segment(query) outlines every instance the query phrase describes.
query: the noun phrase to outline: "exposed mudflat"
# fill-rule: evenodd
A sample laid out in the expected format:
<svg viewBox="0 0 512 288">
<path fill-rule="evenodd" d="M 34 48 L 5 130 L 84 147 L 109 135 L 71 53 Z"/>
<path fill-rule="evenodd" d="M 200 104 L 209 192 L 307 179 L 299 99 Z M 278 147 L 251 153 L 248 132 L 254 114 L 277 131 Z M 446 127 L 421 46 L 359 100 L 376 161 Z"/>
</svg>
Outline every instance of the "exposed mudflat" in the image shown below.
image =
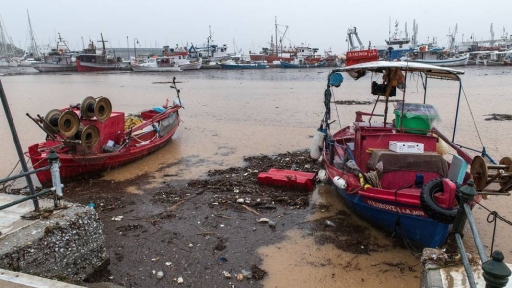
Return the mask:
<svg viewBox="0 0 512 288">
<path fill-rule="evenodd" d="M 262 155 L 245 159 L 246 166 L 210 171 L 205 179 L 171 181 L 159 179 L 160 185 L 148 185 L 151 179 L 147 174 L 125 181 L 85 180 L 67 184 L 65 194 L 67 200 L 87 205 L 94 205 L 104 225 L 104 231 L 110 262 L 108 267 L 92 276 L 84 283 L 78 283 L 87 286 L 95 282 L 112 282 L 124 287 L 167 287 L 175 285 L 182 279 L 185 287 L 227 287 L 235 282 L 237 287 L 249 286 L 254 287 L 262 286 L 261 282 L 268 274 L 261 266 L 262 260 L 256 251 L 261 247 L 281 242 L 286 236 L 285 231 L 296 228 L 313 237 L 317 246 L 332 244 L 338 249 L 357 255 L 388 249 L 363 226 L 357 224 L 351 213 L 340 211 L 332 216 L 303 221 L 314 211 L 329 211 L 329 205 L 310 204 L 311 191 L 282 187 L 262 186 L 257 183 L 257 175 L 272 168 L 291 169 L 307 172 L 316 172 L 319 168 L 318 164 L 311 160 L 307 152 L 302 151 L 271 156 Z M 413 269 L 410 267 L 400 267 L 400 269 Z M 405 265 L 398 262 L 390 265 Z"/>
</svg>

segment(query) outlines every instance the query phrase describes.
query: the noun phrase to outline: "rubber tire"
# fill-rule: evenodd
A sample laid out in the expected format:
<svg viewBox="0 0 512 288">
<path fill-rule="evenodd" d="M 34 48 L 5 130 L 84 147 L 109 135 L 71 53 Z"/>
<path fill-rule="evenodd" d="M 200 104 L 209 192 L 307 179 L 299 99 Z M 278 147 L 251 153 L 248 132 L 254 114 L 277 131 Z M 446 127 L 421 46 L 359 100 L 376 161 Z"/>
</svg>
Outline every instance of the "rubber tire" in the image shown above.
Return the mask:
<svg viewBox="0 0 512 288">
<path fill-rule="evenodd" d="M 422 207 L 428 216 L 433 219 L 440 222 L 448 224 L 452 224 L 454 222 L 457 212 L 458 208 L 456 206 L 452 209 L 447 209 L 440 206 L 438 204 L 434 199 L 434 194 L 443 191 L 443 186 L 442 179 L 438 178 L 430 181 L 425 185 L 420 194 L 420 202 Z M 459 185 L 456 184 L 456 189 L 459 190 Z M 456 193 L 456 199 L 459 200 L 459 197 Z"/>
</svg>

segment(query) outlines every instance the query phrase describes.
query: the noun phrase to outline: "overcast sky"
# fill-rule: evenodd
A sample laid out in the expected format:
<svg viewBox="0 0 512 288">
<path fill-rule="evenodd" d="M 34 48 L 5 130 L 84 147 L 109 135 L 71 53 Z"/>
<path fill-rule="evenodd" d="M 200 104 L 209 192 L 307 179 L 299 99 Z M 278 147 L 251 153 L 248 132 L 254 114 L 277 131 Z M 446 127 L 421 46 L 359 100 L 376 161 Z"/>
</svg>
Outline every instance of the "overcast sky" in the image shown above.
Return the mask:
<svg viewBox="0 0 512 288">
<path fill-rule="evenodd" d="M 151 0 L 143 1 L 125 0 L 71 1 L 49 0 L 26 0 L 10 1 L 4 0 L 0 12 L 8 34 L 16 45 L 24 49 L 29 45 L 27 8 L 29 13 L 33 31 L 39 44 L 53 44 L 59 31 L 72 50 L 82 50 L 82 41 L 99 40 L 101 32 L 108 42 L 107 47 L 133 47 L 135 38 L 139 41 L 138 47 L 148 47 L 159 48 L 164 45 L 205 44 L 211 28 L 214 44 L 227 44 L 230 52 L 234 51 L 234 44 L 246 54 L 260 51 L 262 47 L 267 47 L 275 30 L 275 16 L 281 32 L 288 28 L 283 44 L 299 45 L 304 44 L 317 48 L 322 52 L 330 48 L 337 54 L 347 51 L 346 34 L 348 28 L 355 26 L 364 45 L 383 45 L 389 34 L 389 22 L 399 21 L 399 28 L 403 30 L 406 22 L 411 35 L 413 20 L 419 25 L 418 41 L 423 43 L 435 36 L 440 46 L 448 46 L 448 33 L 458 24 L 457 41 L 468 40 L 472 34 L 478 40 L 491 39 L 490 27 L 493 22 L 495 39 L 503 36 L 503 28 L 512 32 L 510 0 L 498 0 L 485 2 L 470 0 L 389 1 L 359 0 L 346 1 L 340 0 L 323 1 L 253 0 L 197 0 L 193 1 Z"/>
</svg>

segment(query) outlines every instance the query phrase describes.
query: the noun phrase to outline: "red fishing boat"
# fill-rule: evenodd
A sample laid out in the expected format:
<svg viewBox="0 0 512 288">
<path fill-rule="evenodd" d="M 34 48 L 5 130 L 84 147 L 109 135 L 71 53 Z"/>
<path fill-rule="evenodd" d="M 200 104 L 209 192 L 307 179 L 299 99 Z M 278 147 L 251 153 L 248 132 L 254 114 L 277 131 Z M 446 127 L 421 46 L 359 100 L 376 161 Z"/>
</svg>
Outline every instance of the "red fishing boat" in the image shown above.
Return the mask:
<svg viewBox="0 0 512 288">
<path fill-rule="evenodd" d="M 27 114 L 47 135 L 46 140 L 29 146 L 27 153 L 35 170 L 49 165 L 47 158 L 52 149 L 59 155 L 61 180 L 65 181 L 75 178 L 81 178 L 97 174 L 137 160 L 160 148 L 170 141 L 176 131 L 181 120 L 178 111 L 182 107 L 178 89 L 173 85 L 178 94 L 178 98 L 169 106 L 168 101 L 162 106 L 142 111 L 140 115 L 128 116 L 123 112 L 112 112 L 111 102 L 105 97 L 95 98 L 91 96 L 85 98 L 82 103 L 61 109 L 54 109 L 47 113 L 45 117 L 34 118 Z M 52 185 L 52 179 L 49 171 L 45 170 L 37 173 L 38 178 L 42 185 Z"/>
<path fill-rule="evenodd" d="M 97 49 L 95 44 L 91 40 L 87 48 L 83 50 L 83 53 L 79 54 L 76 58 L 76 68 L 78 72 L 97 72 L 113 70 L 131 70 L 129 62 L 124 62 L 122 58 L 110 53 L 106 50 L 105 41 L 101 33 L 102 50 Z"/>
<path fill-rule="evenodd" d="M 403 237 L 406 242 L 426 247 L 440 247 L 446 240 L 456 215 L 461 185 L 473 186 L 469 179 L 473 178 L 475 189 L 484 193 L 505 194 L 512 189 L 512 176 L 506 173 L 488 173 L 488 168 L 497 168 L 506 171 L 512 167 L 512 160 L 506 156 L 498 164 L 485 152 L 485 148 L 479 149 L 470 148 L 455 141 L 462 87 L 460 76 L 463 71 L 417 63 L 374 61 L 332 70 L 327 80 L 328 86 L 324 93 L 325 113 L 311 149 L 311 157 L 322 161 L 325 169 L 320 174 L 328 180 L 353 211 L 374 225 L 389 233 Z M 354 122 L 346 126 L 340 125 L 339 129 L 331 129 L 331 106 L 335 99 L 332 90 L 343 82 L 342 71 L 357 79 L 371 73 L 371 94 L 378 98 L 370 112 L 356 111 Z M 453 97 L 455 118 L 450 139 L 435 127 L 434 123 L 439 117 L 434 106 L 425 102 L 427 98 L 427 83 L 437 79 L 456 82 L 459 88 Z M 421 84 L 413 85 L 414 91 L 406 95 L 405 86 L 408 77 L 411 81 L 418 80 Z M 398 96 L 402 98 L 388 114 L 389 97 Z M 491 192 L 487 187 L 493 181 L 500 183 L 501 189 Z M 487 167 L 483 157 L 470 155 L 480 153 L 494 164 Z M 414 93 L 417 87 L 423 87 L 423 93 Z M 383 108 L 383 113 L 378 112 L 377 108 Z M 478 201 L 482 198 L 478 196 L 474 201 Z M 339 110 L 334 116 L 342 114 Z M 377 100 L 383 97 L 383 102 Z M 392 114 L 395 119 L 389 119 Z"/>
</svg>

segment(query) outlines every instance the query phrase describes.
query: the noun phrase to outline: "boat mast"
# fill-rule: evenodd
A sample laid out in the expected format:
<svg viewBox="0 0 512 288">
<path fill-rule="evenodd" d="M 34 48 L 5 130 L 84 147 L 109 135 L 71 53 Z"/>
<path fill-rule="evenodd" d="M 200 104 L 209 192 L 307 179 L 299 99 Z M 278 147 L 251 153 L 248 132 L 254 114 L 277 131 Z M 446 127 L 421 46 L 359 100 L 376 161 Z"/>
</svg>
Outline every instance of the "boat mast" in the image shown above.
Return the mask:
<svg viewBox="0 0 512 288">
<path fill-rule="evenodd" d="M 491 38 L 490 45 L 493 46 L 494 46 L 495 42 L 494 40 L 494 36 L 493 23 L 491 23 L 490 28 Z"/>
<path fill-rule="evenodd" d="M 32 29 L 31 22 L 28 10 L 27 8 L 28 23 L 29 25 L 29 31 L 31 40 L 31 44 L 33 49 L 34 57 L 40 57 L 41 55 L 38 45 L 37 45 L 35 37 Z"/>
<path fill-rule="evenodd" d="M 275 47 L 276 49 L 275 54 L 278 55 L 278 47 L 277 43 L 278 39 L 278 31 L 277 16 L 275 16 L 275 39 L 276 43 Z M 274 43 L 271 43 L 271 47 L 273 44 Z"/>
<path fill-rule="evenodd" d="M 63 43 L 67 50 L 67 52 L 70 52 L 71 51 L 68 46 L 67 44 L 61 36 L 60 31 L 58 34 L 57 51 L 59 48 L 59 43 Z"/>
<path fill-rule="evenodd" d="M 276 42 L 275 48 L 276 46 L 275 53 L 277 55 L 282 56 L 283 47 L 282 42 L 287 32 L 288 28 L 288 26 L 286 25 L 281 25 L 277 23 L 277 17 L 275 17 L 275 44 Z M 285 27 L 285 30 L 281 38 L 278 35 L 278 26 L 282 26 Z M 271 47 L 272 49 L 273 42 L 271 37 Z M 281 55 L 279 55 L 279 48 L 281 52 Z"/>
<path fill-rule="evenodd" d="M 0 21 L 0 58 L 4 58 L 5 56 L 6 60 L 8 55 L 7 46 L 6 38 L 3 31 L 4 31 L 3 24 L 2 26 L 2 21 Z"/>
<path fill-rule="evenodd" d="M 101 37 L 102 47 L 103 48 L 102 53 L 104 55 L 106 55 L 106 52 L 105 41 L 102 35 L 102 33 L 100 33 Z"/>
<path fill-rule="evenodd" d="M 389 19 L 388 26 L 389 24 L 388 31 L 388 40 L 391 41 L 391 17 L 389 17 Z"/>
<path fill-rule="evenodd" d="M 415 18 L 413 21 L 413 30 L 412 43 L 412 47 L 416 47 L 417 45 L 417 37 L 418 29 L 418 25 L 415 21 Z"/>
<path fill-rule="evenodd" d="M 211 24 L 209 27 L 209 35 L 207 39 L 207 58 L 210 58 L 210 49 L 211 49 L 210 45 L 211 37 Z"/>
</svg>

